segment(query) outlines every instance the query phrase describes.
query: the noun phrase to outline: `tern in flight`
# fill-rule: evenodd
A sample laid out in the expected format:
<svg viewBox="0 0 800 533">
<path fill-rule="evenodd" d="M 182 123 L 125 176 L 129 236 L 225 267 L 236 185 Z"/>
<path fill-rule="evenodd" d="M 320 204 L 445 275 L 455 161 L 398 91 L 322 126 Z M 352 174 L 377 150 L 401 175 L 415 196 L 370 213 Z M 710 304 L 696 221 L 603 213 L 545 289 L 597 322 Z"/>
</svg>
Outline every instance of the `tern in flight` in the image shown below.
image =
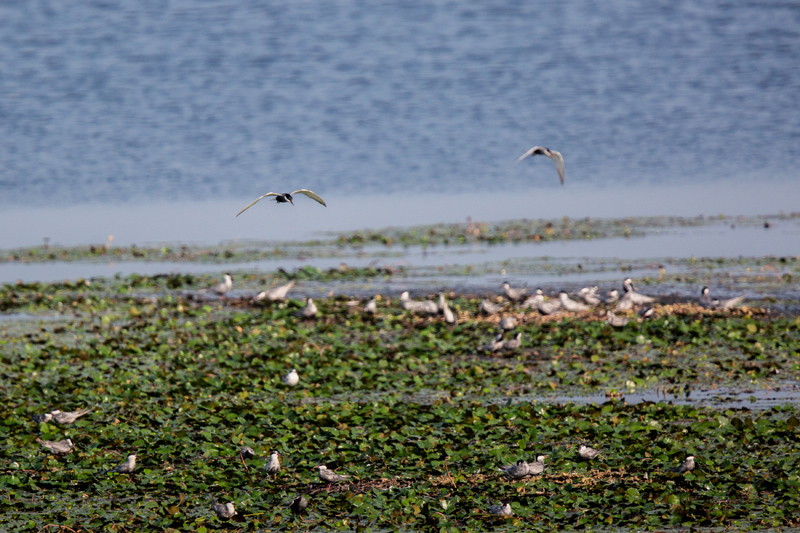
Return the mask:
<svg viewBox="0 0 800 533">
<path fill-rule="evenodd" d="M 270 192 L 261 196 L 248 205 L 237 214 L 237 217 L 262 199 L 269 196 L 275 196 L 276 203 L 291 203 L 293 206 L 293 196 L 297 194 L 302 194 L 318 202 L 324 206 L 326 205 L 323 199 L 312 191 L 305 189 L 301 189 L 288 193 L 280 193 Z"/>
<path fill-rule="evenodd" d="M 528 157 L 538 155 L 544 155 L 550 158 L 554 162 L 562 185 L 564 184 L 565 177 L 564 160 L 562 154 L 558 152 L 545 147 L 535 146 L 518 158 L 517 163 Z"/>
</svg>

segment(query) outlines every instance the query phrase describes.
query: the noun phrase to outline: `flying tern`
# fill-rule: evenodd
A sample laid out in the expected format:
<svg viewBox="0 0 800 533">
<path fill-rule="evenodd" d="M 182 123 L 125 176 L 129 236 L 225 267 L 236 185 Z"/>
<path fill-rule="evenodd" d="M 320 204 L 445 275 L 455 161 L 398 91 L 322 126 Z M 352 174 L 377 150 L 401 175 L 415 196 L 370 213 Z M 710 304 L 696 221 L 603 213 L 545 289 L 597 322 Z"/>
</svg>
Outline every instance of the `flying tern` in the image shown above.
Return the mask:
<svg viewBox="0 0 800 533">
<path fill-rule="evenodd" d="M 237 217 L 262 199 L 269 196 L 275 196 L 276 203 L 291 203 L 293 206 L 293 196 L 297 194 L 302 194 L 316 201 L 326 207 L 326 205 L 323 199 L 313 192 L 307 189 L 301 189 L 288 193 L 280 193 L 270 192 L 261 196 L 249 204 L 236 215 Z"/>
<path fill-rule="evenodd" d="M 530 156 L 544 155 L 550 158 L 554 162 L 562 185 L 564 184 L 565 177 L 564 160 L 562 154 L 558 152 L 545 147 L 535 146 L 518 158 L 517 163 Z"/>
</svg>

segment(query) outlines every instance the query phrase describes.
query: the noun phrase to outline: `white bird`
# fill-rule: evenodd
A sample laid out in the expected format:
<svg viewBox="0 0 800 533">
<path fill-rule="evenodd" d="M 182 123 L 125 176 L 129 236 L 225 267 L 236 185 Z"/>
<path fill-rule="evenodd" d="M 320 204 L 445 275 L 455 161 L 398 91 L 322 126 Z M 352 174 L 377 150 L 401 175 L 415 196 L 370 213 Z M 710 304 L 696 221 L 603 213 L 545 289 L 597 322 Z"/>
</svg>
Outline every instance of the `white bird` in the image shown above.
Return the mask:
<svg viewBox="0 0 800 533">
<path fill-rule="evenodd" d="M 480 305 L 480 311 L 488 315 L 492 315 L 497 313 L 501 310 L 502 306 L 495 304 L 485 298 Z"/>
<path fill-rule="evenodd" d="M 443 314 L 444 312 L 445 307 L 447 306 L 447 302 L 445 296 L 443 292 L 439 292 L 439 298 L 437 308 L 438 306 L 438 312 Z"/>
<path fill-rule="evenodd" d="M 60 425 L 65 425 L 74 423 L 79 418 L 90 412 L 92 408 L 86 408 L 84 409 L 80 409 L 74 412 L 62 412 L 59 410 L 52 410 L 49 414 L 51 418 L 45 418 L 45 422 L 51 419 L 56 423 Z"/>
<path fill-rule="evenodd" d="M 137 454 L 132 454 L 127 456 L 127 459 L 112 469 L 105 472 L 126 473 L 131 473 L 135 470 Z"/>
<path fill-rule="evenodd" d="M 506 502 L 499 505 L 489 505 L 489 512 L 494 515 L 507 517 L 513 515 L 513 511 L 509 503 Z"/>
<path fill-rule="evenodd" d="M 516 327 L 517 323 L 517 319 L 512 316 L 508 316 L 501 319 L 499 323 L 499 327 L 504 331 L 511 331 Z"/>
<path fill-rule="evenodd" d="M 488 352 L 496 352 L 504 348 L 504 344 L 503 337 L 503 333 L 501 332 L 494 337 L 488 344 L 482 347 L 482 350 Z"/>
<path fill-rule="evenodd" d="M 655 302 L 656 298 L 652 297 L 636 292 L 631 279 L 627 277 L 623 282 L 623 286 L 625 290 L 625 294 L 622 299 L 628 297 L 633 304 L 638 305 Z"/>
<path fill-rule="evenodd" d="M 48 449 L 52 452 L 57 455 L 65 455 L 70 453 L 74 450 L 74 446 L 70 438 L 64 440 L 58 441 L 50 441 L 39 439 L 36 440 L 41 446 Z"/>
<path fill-rule="evenodd" d="M 408 291 L 404 291 L 400 297 L 401 304 L 404 309 L 415 313 L 438 314 L 438 308 L 437 303 L 429 300 L 423 301 L 417 301 L 411 300 Z"/>
<path fill-rule="evenodd" d="M 446 323 L 454 326 L 458 324 L 457 318 L 454 312 L 450 309 L 448 304 L 446 302 L 443 309 L 443 311 Z"/>
<path fill-rule="evenodd" d="M 592 287 L 585 287 L 579 290 L 578 294 L 587 304 L 592 306 L 599 305 L 601 301 L 597 293 L 598 289 L 597 285 Z"/>
<path fill-rule="evenodd" d="M 522 332 L 518 332 L 516 336 L 512 339 L 510 339 L 503 341 L 502 348 L 504 350 L 512 351 L 518 349 L 521 345 Z"/>
<path fill-rule="evenodd" d="M 681 474 L 692 471 L 695 467 L 695 456 L 688 456 L 682 464 L 677 467 L 669 469 L 673 472 L 676 472 Z"/>
<path fill-rule="evenodd" d="M 613 289 L 607 293 L 607 295 L 603 302 L 606 304 L 610 304 L 618 302 L 619 298 L 619 291 L 615 289 Z"/>
<path fill-rule="evenodd" d="M 597 457 L 600 453 L 600 451 L 582 444 L 578 447 L 578 455 L 582 458 L 587 460 L 591 460 Z"/>
<path fill-rule="evenodd" d="M 225 273 L 223 281 L 217 284 L 210 289 L 211 291 L 224 298 L 226 293 L 232 289 L 232 277 L 230 273 Z"/>
<path fill-rule="evenodd" d="M 642 320 L 654 317 L 655 315 L 655 310 L 651 307 L 647 306 L 643 306 L 639 311 L 638 314 L 639 316 Z"/>
<path fill-rule="evenodd" d="M 699 301 L 700 306 L 710 309 L 731 309 L 735 307 L 744 300 L 745 296 L 741 295 L 733 298 L 722 300 L 710 298 L 710 290 L 707 286 L 702 289 Z"/>
<path fill-rule="evenodd" d="M 366 305 L 364 307 L 364 312 L 368 314 L 376 314 L 377 312 L 377 303 L 375 298 L 372 298 L 372 299 L 368 301 Z"/>
<path fill-rule="evenodd" d="M 216 514 L 220 519 L 230 519 L 238 513 L 235 510 L 234 504 L 230 502 L 224 505 L 216 502 L 212 495 L 208 495 L 212 503 L 212 508 Z"/>
<path fill-rule="evenodd" d="M 519 157 L 517 161 L 518 163 L 527 157 L 539 155 L 544 155 L 550 158 L 554 162 L 562 185 L 564 184 L 565 176 L 564 160 L 562 154 L 558 152 L 545 147 L 535 146 Z"/>
<path fill-rule="evenodd" d="M 539 475 L 544 471 L 546 467 L 544 463 L 545 457 L 546 456 L 540 455 L 535 462 L 531 462 L 527 463 L 528 467 L 529 475 Z"/>
<path fill-rule="evenodd" d="M 293 195 L 302 194 L 316 201 L 326 207 L 324 200 L 312 191 L 305 189 L 300 189 L 289 193 L 278 193 L 270 192 L 261 196 L 249 204 L 236 215 L 237 217 L 242 213 L 254 205 L 263 198 L 270 196 L 274 196 L 277 203 L 291 203 L 293 206 Z"/>
<path fill-rule="evenodd" d="M 527 288 L 520 288 L 516 289 L 512 288 L 508 282 L 503 282 L 502 286 L 505 295 L 509 300 L 513 302 L 522 299 L 527 292 Z"/>
<path fill-rule="evenodd" d="M 545 301 L 543 291 L 540 289 L 536 289 L 536 294 L 525 301 L 523 305 L 527 307 L 531 306 L 536 307 L 539 312 L 543 315 L 550 315 L 559 311 L 561 307 L 560 302 L 554 301 Z"/>
<path fill-rule="evenodd" d="M 313 298 L 307 298 L 306 305 L 297 315 L 305 319 L 313 318 L 317 315 L 318 310 L 316 306 L 313 302 Z"/>
<path fill-rule="evenodd" d="M 576 301 L 569 298 L 568 294 L 563 291 L 559 291 L 559 300 L 562 307 L 568 311 L 573 312 L 577 312 L 589 310 L 590 308 L 589 306 Z"/>
<path fill-rule="evenodd" d="M 295 281 L 291 279 L 287 284 L 264 291 L 261 292 L 254 297 L 254 301 L 268 300 L 271 301 L 281 300 L 285 299 L 290 289 L 295 285 Z"/>
<path fill-rule="evenodd" d="M 509 465 L 499 467 L 498 470 L 506 474 L 509 478 L 516 479 L 521 479 L 529 475 L 529 467 L 527 462 L 523 460 L 518 460 L 516 463 Z"/>
<path fill-rule="evenodd" d="M 283 376 L 281 380 L 285 384 L 291 387 L 296 386 L 299 382 L 299 376 L 296 369 L 292 368 L 288 373 Z"/>
<path fill-rule="evenodd" d="M 328 489 L 332 483 L 337 483 L 348 480 L 350 476 L 338 474 L 333 471 L 329 469 L 324 465 L 319 465 L 315 468 L 319 468 L 318 473 L 320 479 L 325 482 L 329 483 Z"/>
<path fill-rule="evenodd" d="M 607 323 L 613 327 L 620 328 L 625 327 L 628 323 L 628 318 L 624 316 L 618 316 L 614 314 L 611 310 L 608 310 L 606 315 L 607 317 Z"/>
<path fill-rule="evenodd" d="M 278 451 L 272 451 L 269 463 L 265 467 L 265 473 L 274 475 L 280 473 L 280 466 L 279 455 L 280 455 Z"/>
</svg>

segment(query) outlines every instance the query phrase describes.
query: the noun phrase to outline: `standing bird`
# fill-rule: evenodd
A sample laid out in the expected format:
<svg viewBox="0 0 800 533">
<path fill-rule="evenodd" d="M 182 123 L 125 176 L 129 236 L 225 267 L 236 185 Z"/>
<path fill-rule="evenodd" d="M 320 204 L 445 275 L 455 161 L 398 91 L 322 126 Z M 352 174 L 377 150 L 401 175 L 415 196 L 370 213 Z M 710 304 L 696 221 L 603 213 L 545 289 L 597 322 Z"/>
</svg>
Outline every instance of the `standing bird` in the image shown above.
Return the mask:
<svg viewBox="0 0 800 533">
<path fill-rule="evenodd" d="M 640 309 L 638 313 L 640 318 L 643 320 L 654 317 L 655 315 L 655 311 L 652 307 L 646 306 L 645 306 Z"/>
<path fill-rule="evenodd" d="M 529 475 L 539 475 L 544 471 L 546 467 L 544 463 L 545 457 L 546 456 L 540 455 L 535 462 L 528 462 L 528 469 Z"/>
<path fill-rule="evenodd" d="M 269 463 L 265 467 L 265 473 L 275 475 L 280 472 L 280 466 L 279 455 L 280 455 L 278 451 L 272 451 Z"/>
<path fill-rule="evenodd" d="M 601 301 L 597 294 L 598 289 L 597 285 L 592 287 L 585 287 L 579 290 L 578 294 L 586 303 L 586 304 L 594 306 L 599 305 Z"/>
<path fill-rule="evenodd" d="M 312 298 L 307 298 L 306 305 L 297 315 L 305 319 L 310 319 L 315 317 L 318 311 L 317 307 L 313 302 Z"/>
<path fill-rule="evenodd" d="M 501 319 L 499 323 L 499 327 L 504 331 L 511 331 L 516 327 L 517 323 L 517 319 L 512 316 L 508 316 Z"/>
<path fill-rule="evenodd" d="M 364 307 L 364 312 L 368 314 L 372 314 L 373 315 L 377 313 L 377 303 L 375 298 L 372 298 L 372 299 L 368 301 L 366 305 Z"/>
<path fill-rule="evenodd" d="M 413 313 L 438 314 L 439 311 L 437 303 L 429 300 L 419 301 L 411 300 L 408 291 L 404 291 L 400 297 L 401 304 L 404 309 L 412 312 Z"/>
<path fill-rule="evenodd" d="M 489 505 L 489 512 L 494 515 L 499 516 L 508 517 L 514 515 L 510 503 L 506 502 L 499 505 Z"/>
<path fill-rule="evenodd" d="M 522 332 L 518 332 L 516 336 L 512 339 L 506 340 L 502 343 L 502 349 L 505 350 L 512 351 L 518 349 L 521 345 Z"/>
<path fill-rule="evenodd" d="M 296 386 L 299 382 L 299 376 L 295 368 L 293 368 L 286 374 L 280 380 L 286 385 L 292 387 Z"/>
<path fill-rule="evenodd" d="M 671 468 L 670 470 L 677 473 L 681 474 L 692 471 L 695 467 L 695 460 L 694 456 L 688 456 L 682 464 L 677 467 Z"/>
<path fill-rule="evenodd" d="M 70 438 L 64 440 L 58 441 L 50 441 L 39 439 L 35 441 L 41 445 L 41 446 L 48 449 L 56 455 L 66 455 L 70 453 L 74 450 L 74 446 Z"/>
<path fill-rule="evenodd" d="M 308 500 L 302 495 L 301 495 L 292 500 L 289 506 L 292 513 L 296 515 L 299 514 L 308 507 Z"/>
<path fill-rule="evenodd" d="M 74 423 L 77 419 L 83 416 L 91 411 L 91 408 L 87 408 L 85 409 L 80 409 L 74 412 L 62 412 L 59 410 L 52 410 L 49 414 L 54 422 L 60 425 L 65 425 Z M 44 420 L 49 421 L 49 418 Z"/>
<path fill-rule="evenodd" d="M 538 288 L 535 295 L 527 299 L 524 303 L 525 306 L 535 306 L 541 315 L 550 315 L 556 313 L 560 310 L 561 306 L 560 302 L 554 301 L 545 301 L 543 290 Z"/>
<path fill-rule="evenodd" d="M 232 502 L 225 504 L 217 503 L 211 494 L 209 496 L 212 504 L 212 508 L 216 514 L 218 518 L 227 520 L 232 518 L 237 513 Z"/>
<path fill-rule="evenodd" d="M 559 291 L 559 300 L 562 307 L 568 311 L 573 312 L 577 312 L 589 310 L 590 308 L 589 306 L 576 301 L 569 298 L 568 294 L 564 291 Z"/>
<path fill-rule="evenodd" d="M 324 465 L 319 465 L 315 468 L 319 468 L 318 475 L 321 480 L 328 483 L 328 489 L 329 491 L 332 483 L 337 483 L 348 480 L 350 476 L 342 475 L 338 474 L 333 471 L 329 469 Z"/>
<path fill-rule="evenodd" d="M 564 160 L 562 154 L 558 152 L 545 147 L 535 146 L 518 158 L 517 163 L 530 156 L 544 155 L 550 158 L 554 162 L 562 185 L 564 184 L 565 177 Z"/>
<path fill-rule="evenodd" d="M 704 308 L 717 310 L 718 309 L 731 309 L 735 307 L 743 301 L 745 297 L 744 295 L 724 300 L 714 299 L 710 296 L 710 290 L 707 286 L 703 287 L 699 301 L 699 305 Z"/>
<path fill-rule="evenodd" d="M 210 290 L 218 295 L 223 299 L 228 291 L 229 292 L 232 288 L 232 278 L 231 274 L 226 272 L 224 275 L 224 280 L 211 288 Z"/>
<path fill-rule="evenodd" d="M 293 195 L 298 194 L 302 194 L 316 201 L 326 207 L 324 200 L 312 191 L 305 189 L 300 189 L 289 193 L 278 193 L 270 192 L 261 196 L 249 204 L 236 215 L 237 217 L 262 199 L 269 196 L 275 196 L 276 203 L 291 203 L 293 206 Z"/>
<path fill-rule="evenodd" d="M 615 289 L 613 289 L 607 293 L 605 300 L 604 298 L 604 303 L 606 304 L 610 304 L 615 303 L 619 301 L 619 291 Z"/>
<path fill-rule="evenodd" d="M 264 291 L 261 292 L 254 297 L 254 301 L 268 300 L 271 301 L 281 300 L 285 299 L 290 289 L 295 285 L 295 281 L 291 279 L 287 284 Z"/>
<path fill-rule="evenodd" d="M 485 298 L 480 305 L 480 311 L 487 315 L 492 315 L 497 313 L 501 310 L 502 306 L 495 304 Z"/>
<path fill-rule="evenodd" d="M 444 318 L 447 324 L 454 326 L 458 324 L 457 318 L 455 314 L 449 307 L 446 302 L 443 309 Z"/>
<path fill-rule="evenodd" d="M 514 302 L 519 300 L 523 298 L 527 292 L 526 288 L 513 289 L 508 282 L 503 282 L 502 286 L 505 295 L 510 301 Z"/>
<path fill-rule="evenodd" d="M 493 353 L 503 349 L 504 345 L 503 337 L 503 333 L 501 332 L 494 337 L 489 343 L 481 348 L 483 352 L 484 351 Z"/>
<path fill-rule="evenodd" d="M 624 316 L 618 316 L 614 314 L 611 310 L 608 310 L 606 315 L 607 319 L 607 323 L 613 327 L 618 328 L 622 328 L 628 324 L 628 318 Z"/>
<path fill-rule="evenodd" d="M 622 299 L 629 298 L 632 303 L 636 305 L 655 302 L 656 298 L 652 297 L 636 292 L 632 282 L 631 278 L 626 278 L 623 282 L 623 286 L 625 290 L 625 294 Z"/>
<path fill-rule="evenodd" d="M 521 479 L 529 475 L 529 466 L 527 462 L 523 460 L 518 460 L 516 463 L 509 465 L 499 467 L 498 470 L 506 474 L 509 478 L 514 479 Z"/>
<path fill-rule="evenodd" d="M 587 460 L 591 460 L 597 457 L 600 453 L 600 451 L 582 444 L 578 447 L 578 455 L 583 459 Z"/>
<path fill-rule="evenodd" d="M 105 473 L 111 472 L 120 473 L 124 473 L 129 474 L 133 472 L 135 468 L 137 455 L 133 454 L 128 455 L 126 460 L 110 470 L 105 471 Z"/>
</svg>

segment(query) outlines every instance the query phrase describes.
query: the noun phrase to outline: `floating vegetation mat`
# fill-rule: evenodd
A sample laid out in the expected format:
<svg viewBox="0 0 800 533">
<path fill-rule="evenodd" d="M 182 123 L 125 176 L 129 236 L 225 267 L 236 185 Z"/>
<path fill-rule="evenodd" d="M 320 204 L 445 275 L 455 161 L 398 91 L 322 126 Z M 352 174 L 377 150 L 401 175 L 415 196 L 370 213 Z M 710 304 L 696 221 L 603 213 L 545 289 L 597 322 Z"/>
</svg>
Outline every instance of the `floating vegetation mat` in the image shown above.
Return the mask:
<svg viewBox="0 0 800 533">
<path fill-rule="evenodd" d="M 711 312 L 685 300 L 653 305 L 654 317 L 643 321 L 631 311 L 628 325 L 615 329 L 605 322 L 605 309 L 543 317 L 534 310 L 506 302 L 497 316 L 479 313 L 480 299 L 463 294 L 448 294 L 459 324 L 451 327 L 439 315 L 419 316 L 403 310 L 396 296 L 383 295 L 374 316 L 363 313 L 364 299 L 333 297 L 315 299 L 319 312 L 315 319 L 300 318 L 301 299 L 264 303 L 239 295 L 223 299 L 199 289 L 210 286 L 211 277 L 174 275 L 2 286 L 0 308 L 9 319 L 0 321 L 0 439 L 2 443 L 0 522 L 7 531 L 422 531 L 670 530 L 791 528 L 800 526 L 800 415 L 797 403 L 754 409 L 720 403 L 624 402 L 626 395 L 654 390 L 692 399 L 691 391 L 759 391 L 792 389 L 800 377 L 800 317 L 763 306 Z M 302 286 L 393 275 L 384 271 L 350 273 L 309 270 L 255 277 L 234 273 L 238 281 L 279 284 L 292 277 Z M 483 349 L 497 333 L 500 317 L 516 317 L 520 348 L 491 352 Z M 497 467 L 545 455 L 545 472 L 520 480 L 508 479 Z M 71 425 L 32 416 L 91 408 Z M 229 520 L 216 517 L 208 498 L 234 503 L 237 514 Z M 71 439 L 75 450 L 58 456 L 36 441 Z M 316 467 L 321 464 L 349 477 L 333 485 L 318 479 Z M 139 456 L 133 473 L 107 472 L 131 454 Z M 576 450 L 583 442 L 602 451 L 594 461 L 581 461 Z M 282 471 L 273 475 L 264 471 L 273 450 L 281 453 Z M 489 505 L 510 502 L 513 517 L 491 516 Z M 295 516 L 288 503 L 303 494 L 309 507 Z M 296 387 L 285 385 L 280 378 L 294 367 L 301 378 Z M 686 473 L 673 472 L 689 456 L 695 456 L 696 468 Z M 568 401 L 587 394 L 604 399 L 590 404 Z M 252 459 L 239 454 L 245 445 L 256 451 Z"/>
</svg>

